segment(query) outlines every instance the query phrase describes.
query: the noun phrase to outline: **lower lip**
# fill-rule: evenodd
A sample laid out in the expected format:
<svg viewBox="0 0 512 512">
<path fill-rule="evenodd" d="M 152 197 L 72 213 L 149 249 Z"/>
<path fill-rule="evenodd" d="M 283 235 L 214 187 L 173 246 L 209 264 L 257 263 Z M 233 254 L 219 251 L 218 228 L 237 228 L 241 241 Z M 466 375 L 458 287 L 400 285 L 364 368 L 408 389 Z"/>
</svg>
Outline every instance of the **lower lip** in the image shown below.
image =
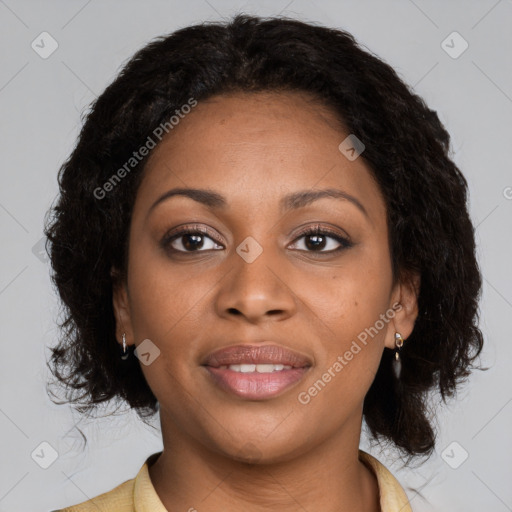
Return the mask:
<svg viewBox="0 0 512 512">
<path fill-rule="evenodd" d="M 215 383 L 222 389 L 245 399 L 260 400 L 275 397 L 301 380 L 309 367 L 295 368 L 267 373 L 260 373 L 256 372 L 246 373 L 237 372 L 232 370 L 205 366 Z"/>
</svg>

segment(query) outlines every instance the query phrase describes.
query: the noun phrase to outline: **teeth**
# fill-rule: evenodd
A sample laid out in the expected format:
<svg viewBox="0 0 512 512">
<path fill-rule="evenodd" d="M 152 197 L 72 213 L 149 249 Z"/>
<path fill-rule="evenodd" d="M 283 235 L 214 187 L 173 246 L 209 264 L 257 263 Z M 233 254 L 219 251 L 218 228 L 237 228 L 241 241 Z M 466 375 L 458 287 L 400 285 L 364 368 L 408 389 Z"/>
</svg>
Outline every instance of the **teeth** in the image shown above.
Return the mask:
<svg viewBox="0 0 512 512">
<path fill-rule="evenodd" d="M 233 371 L 244 373 L 251 373 L 255 372 L 260 373 L 270 373 L 275 371 L 279 371 L 291 369 L 293 367 L 290 365 L 276 364 L 233 364 L 228 366 L 226 365 L 218 367 L 221 369 L 229 369 Z"/>
<path fill-rule="evenodd" d="M 275 371 L 273 370 L 278 371 L 276 367 L 272 364 L 260 364 L 256 365 L 256 371 L 259 373 L 269 373 Z"/>
</svg>

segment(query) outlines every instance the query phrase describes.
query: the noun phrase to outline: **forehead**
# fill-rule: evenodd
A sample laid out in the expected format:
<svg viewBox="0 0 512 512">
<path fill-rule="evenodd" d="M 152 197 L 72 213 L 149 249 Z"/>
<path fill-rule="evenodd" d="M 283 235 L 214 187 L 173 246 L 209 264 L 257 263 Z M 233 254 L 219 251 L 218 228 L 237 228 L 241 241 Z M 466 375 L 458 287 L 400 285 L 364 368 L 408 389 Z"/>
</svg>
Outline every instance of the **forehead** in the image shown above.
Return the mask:
<svg viewBox="0 0 512 512">
<path fill-rule="evenodd" d="M 311 96 L 296 92 L 260 92 L 220 95 L 201 102 L 183 118 L 152 152 L 146 166 L 137 201 L 148 208 L 148 203 L 166 190 L 175 187 L 207 188 L 221 192 L 234 205 L 247 205 L 253 202 L 278 201 L 280 196 L 295 190 L 335 187 L 357 196 L 377 208 L 384 206 L 378 187 L 366 162 L 361 158 L 350 161 L 340 151 L 338 146 L 350 134 L 334 112 Z M 382 215 L 382 211 L 375 211 L 374 215 Z"/>
</svg>

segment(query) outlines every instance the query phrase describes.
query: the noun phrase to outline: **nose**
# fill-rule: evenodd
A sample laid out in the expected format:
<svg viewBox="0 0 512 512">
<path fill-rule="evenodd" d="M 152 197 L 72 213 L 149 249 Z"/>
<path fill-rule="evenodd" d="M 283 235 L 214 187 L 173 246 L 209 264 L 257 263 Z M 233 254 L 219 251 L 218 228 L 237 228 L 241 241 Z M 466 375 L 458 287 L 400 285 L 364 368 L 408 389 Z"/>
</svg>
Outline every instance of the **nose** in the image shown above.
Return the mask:
<svg viewBox="0 0 512 512">
<path fill-rule="evenodd" d="M 217 314 L 222 317 L 227 318 L 238 316 L 253 324 L 261 323 L 272 319 L 280 321 L 290 317 L 296 312 L 297 304 L 296 297 L 286 278 L 286 273 L 283 265 L 270 249 L 265 249 L 254 261 L 248 262 L 236 252 L 228 259 L 231 269 L 222 281 L 222 285 L 216 297 Z"/>
</svg>

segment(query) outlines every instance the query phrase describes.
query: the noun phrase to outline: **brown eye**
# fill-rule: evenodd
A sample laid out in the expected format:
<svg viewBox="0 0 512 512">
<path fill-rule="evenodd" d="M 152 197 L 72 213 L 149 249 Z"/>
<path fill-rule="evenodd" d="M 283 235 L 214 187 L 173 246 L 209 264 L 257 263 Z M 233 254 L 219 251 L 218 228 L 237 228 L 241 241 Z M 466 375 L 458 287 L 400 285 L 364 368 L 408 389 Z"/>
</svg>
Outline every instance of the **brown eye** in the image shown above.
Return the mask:
<svg viewBox="0 0 512 512">
<path fill-rule="evenodd" d="M 302 251 L 324 253 L 333 253 L 352 246 L 351 242 L 346 238 L 338 234 L 322 228 L 310 228 L 302 233 L 299 236 L 294 243 L 295 247 L 294 248 Z M 302 240 L 303 238 L 305 242 L 301 245 L 298 241 Z"/>
<path fill-rule="evenodd" d="M 173 252 L 202 252 L 206 250 L 216 250 L 224 248 L 216 242 L 212 237 L 206 234 L 210 232 L 203 228 L 195 228 L 193 229 L 186 229 L 167 235 L 162 241 L 161 246 Z"/>
<path fill-rule="evenodd" d="M 304 237 L 305 239 L 305 245 L 308 249 L 312 250 L 323 249 L 327 246 L 327 238 L 331 238 L 324 235 L 318 234 L 312 234 Z"/>
</svg>

